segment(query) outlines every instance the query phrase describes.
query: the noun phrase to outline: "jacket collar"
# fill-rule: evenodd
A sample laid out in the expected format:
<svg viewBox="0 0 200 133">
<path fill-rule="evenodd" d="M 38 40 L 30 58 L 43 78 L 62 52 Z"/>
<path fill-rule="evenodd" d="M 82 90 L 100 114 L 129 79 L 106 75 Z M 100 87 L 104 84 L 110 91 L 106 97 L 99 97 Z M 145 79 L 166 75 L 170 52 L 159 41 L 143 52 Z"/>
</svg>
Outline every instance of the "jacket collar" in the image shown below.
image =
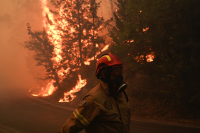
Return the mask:
<svg viewBox="0 0 200 133">
<path fill-rule="evenodd" d="M 103 89 L 106 93 L 108 96 L 109 94 L 109 87 L 108 86 L 105 82 L 101 81 L 100 82 L 101 89 L 102 87 Z M 115 97 L 119 100 L 122 100 L 122 93 L 118 93 Z"/>
<path fill-rule="evenodd" d="M 102 81 L 100 81 L 100 85 L 102 89 L 103 87 L 103 90 L 107 93 L 105 94 L 109 95 L 109 88 L 107 84 Z"/>
</svg>

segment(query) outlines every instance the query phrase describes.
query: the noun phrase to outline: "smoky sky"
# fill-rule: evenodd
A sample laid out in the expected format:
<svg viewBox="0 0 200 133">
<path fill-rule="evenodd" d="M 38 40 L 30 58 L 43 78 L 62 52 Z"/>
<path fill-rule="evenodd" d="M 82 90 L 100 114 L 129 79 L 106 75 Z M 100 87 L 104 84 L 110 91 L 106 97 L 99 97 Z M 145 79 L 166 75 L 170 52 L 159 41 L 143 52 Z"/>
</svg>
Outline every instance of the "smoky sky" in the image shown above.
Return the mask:
<svg viewBox="0 0 200 133">
<path fill-rule="evenodd" d="M 36 67 L 35 65 L 36 63 L 33 58 L 33 53 L 29 51 L 23 47 L 25 41 L 27 41 L 29 37 L 27 31 L 26 23 L 30 23 L 32 30 L 42 30 L 43 26 L 42 22 L 43 18 L 42 13 L 41 0 L 0 0 L 0 89 L 12 88 L 15 89 L 21 88 L 25 88 L 29 89 L 30 87 L 37 86 L 38 80 L 35 79 L 42 77 L 41 76 L 42 67 Z M 101 5 L 103 6 L 99 9 L 98 14 L 102 16 L 107 19 L 112 16 L 110 8 L 110 0 L 104 0 Z M 48 6 L 52 8 L 52 6 L 48 0 Z"/>
<path fill-rule="evenodd" d="M 31 54 L 23 46 L 24 42 L 28 40 L 28 37 L 26 25 L 29 22 L 34 30 L 38 30 L 42 29 L 42 10 L 41 5 L 39 0 L 0 0 L 0 89 L 13 88 L 28 88 L 35 85 L 34 77 L 31 73 L 31 69 L 38 70 L 38 68 L 34 66 L 35 61 L 31 58 Z M 31 66 L 32 68 L 28 68 L 27 66 Z"/>
</svg>

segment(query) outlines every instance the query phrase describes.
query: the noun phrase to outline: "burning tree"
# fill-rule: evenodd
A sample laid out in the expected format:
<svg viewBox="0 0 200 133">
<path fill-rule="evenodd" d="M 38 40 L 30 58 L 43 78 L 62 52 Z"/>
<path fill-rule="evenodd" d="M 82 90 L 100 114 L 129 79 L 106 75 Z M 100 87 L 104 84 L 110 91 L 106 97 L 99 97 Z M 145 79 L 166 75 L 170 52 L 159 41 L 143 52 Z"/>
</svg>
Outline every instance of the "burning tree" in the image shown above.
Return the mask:
<svg viewBox="0 0 200 133">
<path fill-rule="evenodd" d="M 151 97 L 159 99 L 164 99 L 165 102 L 160 104 L 161 105 L 168 109 L 171 108 L 172 112 L 177 112 L 179 119 L 181 114 L 184 116 L 193 116 L 196 120 L 197 116 L 200 118 L 199 111 L 199 104 L 200 98 L 199 83 L 200 75 L 199 77 L 200 60 L 198 51 L 200 50 L 200 45 L 199 32 L 200 26 L 198 21 L 200 1 L 196 0 L 192 1 L 182 0 L 158 0 L 155 2 L 144 0 L 117 0 L 119 8 L 115 14 L 116 26 L 111 30 L 111 35 L 116 45 L 113 45 L 111 50 L 120 55 L 125 59 L 132 72 L 137 71 L 142 71 L 150 76 L 152 83 L 149 87 L 153 92 L 160 92 Z M 140 63 L 134 63 L 133 59 L 138 55 L 140 56 L 143 54 L 151 52 L 152 49 L 156 58 L 152 63 L 145 63 L 145 60 L 142 60 L 143 64 L 139 70 L 133 67 Z M 125 40 L 135 40 L 133 41 L 127 41 Z"/>
<path fill-rule="evenodd" d="M 152 43 L 148 36 L 149 29 L 149 25 L 143 20 L 141 18 L 143 12 L 141 8 L 136 4 L 133 5 L 131 1 L 127 0 L 126 1 L 122 0 L 117 0 L 117 8 L 114 13 L 115 24 L 116 24 L 110 31 L 110 35 L 115 45 L 112 45 L 111 51 L 119 55 L 124 58 L 129 65 L 133 70 L 136 69 L 142 65 L 139 64 L 145 64 L 148 62 L 152 62 L 154 58 L 154 51 L 152 51 Z"/>
<path fill-rule="evenodd" d="M 91 57 L 95 57 L 92 59 L 95 59 L 96 53 L 100 51 L 104 48 L 105 43 L 104 39 L 98 35 L 98 31 L 100 31 L 103 27 L 103 18 L 97 16 L 97 10 L 99 6 L 99 2 L 97 4 L 95 0 L 66 0 L 68 1 L 60 0 L 62 1 L 54 0 L 50 1 L 54 4 L 57 9 L 54 13 L 59 15 L 59 17 L 56 21 L 60 24 L 58 28 L 63 32 L 62 39 L 62 45 L 64 46 L 63 51 L 63 56 L 67 61 L 68 59 L 68 63 L 71 68 L 78 68 L 79 66 L 83 66 L 84 64 L 89 65 L 88 59 L 90 60 Z"/>
<path fill-rule="evenodd" d="M 50 80 L 51 84 L 52 82 L 55 87 L 61 88 L 60 85 L 59 81 L 58 68 L 54 67 L 54 63 L 52 59 L 56 56 L 54 52 L 54 45 L 52 45 L 52 43 L 49 39 L 45 29 L 44 30 L 39 32 L 39 31 L 34 32 L 32 31 L 31 30 L 30 24 L 27 24 L 27 27 L 28 33 L 30 36 L 30 37 L 29 41 L 25 42 L 25 48 L 27 48 L 32 51 L 34 51 L 34 58 L 37 62 L 37 66 L 43 66 L 45 69 L 46 78 L 42 80 Z M 48 93 L 53 93 L 51 92 L 50 92 Z"/>
<path fill-rule="evenodd" d="M 76 76 L 77 72 L 80 68 L 82 69 L 86 68 L 80 66 L 90 65 L 90 61 L 95 59 L 97 55 L 101 53 L 104 49 L 102 48 L 105 48 L 105 42 L 103 38 L 98 35 L 98 33 L 106 24 L 103 19 L 102 17 L 98 17 L 97 14 L 97 10 L 99 6 L 99 2 L 98 4 L 95 0 L 68 0 L 66 1 L 62 0 L 60 1 L 56 0 L 52 0 L 53 5 L 56 7 L 56 11 L 52 12 L 59 17 L 56 20 L 58 24 L 58 29 L 63 32 L 62 33 L 62 41 L 63 51 L 62 55 L 64 62 L 69 69 L 70 67 L 70 73 L 74 76 Z M 68 79 L 63 80 L 68 82 Z M 81 70 L 84 71 L 86 70 Z"/>
<path fill-rule="evenodd" d="M 80 90 L 87 82 L 81 79 L 80 70 L 81 66 L 90 65 L 90 60 L 95 60 L 97 55 L 108 48 L 109 44 L 105 46 L 104 39 L 98 35 L 98 31 L 100 31 L 103 27 L 104 22 L 102 17 L 97 17 L 97 10 L 100 4 L 93 0 L 53 0 L 51 1 L 56 8 L 56 11 L 50 11 L 47 7 L 46 0 L 43 0 L 42 2 L 44 21 L 43 19 L 44 29 L 42 32 L 32 32 L 29 23 L 28 26 L 28 32 L 31 37 L 29 41 L 25 43 L 25 47 L 35 52 L 35 60 L 38 61 L 38 65 L 44 66 L 47 76 L 44 80 L 48 79 L 52 79 L 48 84 L 46 88 L 47 92 L 51 88 L 54 90 L 49 94 L 38 93 L 40 94 L 36 95 L 45 96 L 51 95 L 58 87 L 58 91 L 64 88 L 66 89 L 61 91 L 69 91 L 64 94 L 64 98 L 60 101 L 72 101 L 75 97 L 74 93 Z M 71 83 L 72 79 L 79 79 L 76 86 L 71 90 L 66 87 L 66 81 Z"/>
</svg>

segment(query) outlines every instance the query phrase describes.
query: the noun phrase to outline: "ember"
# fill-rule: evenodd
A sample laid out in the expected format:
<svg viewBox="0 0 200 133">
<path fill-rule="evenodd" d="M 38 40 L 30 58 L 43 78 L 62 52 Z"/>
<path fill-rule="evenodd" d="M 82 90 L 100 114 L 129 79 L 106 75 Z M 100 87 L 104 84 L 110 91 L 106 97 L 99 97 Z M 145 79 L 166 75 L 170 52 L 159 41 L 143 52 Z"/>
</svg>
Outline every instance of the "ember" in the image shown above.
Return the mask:
<svg viewBox="0 0 200 133">
<path fill-rule="evenodd" d="M 146 55 L 146 62 L 153 62 L 153 61 L 155 57 L 154 52 L 150 52 L 152 53 Z M 134 59 L 138 62 L 142 61 L 143 59 L 144 61 L 144 55 L 139 55 L 141 56 L 136 56 Z"/>
</svg>

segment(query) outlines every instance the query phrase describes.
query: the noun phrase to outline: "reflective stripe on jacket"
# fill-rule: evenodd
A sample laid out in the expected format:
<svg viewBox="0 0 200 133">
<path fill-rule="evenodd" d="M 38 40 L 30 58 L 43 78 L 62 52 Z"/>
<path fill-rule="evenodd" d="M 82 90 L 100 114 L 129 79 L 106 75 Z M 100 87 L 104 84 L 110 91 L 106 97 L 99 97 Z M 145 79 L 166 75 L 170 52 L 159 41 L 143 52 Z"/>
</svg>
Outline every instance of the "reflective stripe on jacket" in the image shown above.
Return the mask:
<svg viewBox="0 0 200 133">
<path fill-rule="evenodd" d="M 94 88 L 84 97 L 82 101 L 78 107 L 73 113 L 73 115 L 69 118 L 67 120 L 62 127 L 59 132 L 60 133 L 77 133 L 82 130 L 85 129 L 86 133 L 129 133 L 130 129 L 130 109 L 129 104 L 124 93 L 120 93 L 117 97 L 117 100 L 112 97 L 109 96 L 109 91 L 108 86 L 102 81 Z"/>
</svg>

